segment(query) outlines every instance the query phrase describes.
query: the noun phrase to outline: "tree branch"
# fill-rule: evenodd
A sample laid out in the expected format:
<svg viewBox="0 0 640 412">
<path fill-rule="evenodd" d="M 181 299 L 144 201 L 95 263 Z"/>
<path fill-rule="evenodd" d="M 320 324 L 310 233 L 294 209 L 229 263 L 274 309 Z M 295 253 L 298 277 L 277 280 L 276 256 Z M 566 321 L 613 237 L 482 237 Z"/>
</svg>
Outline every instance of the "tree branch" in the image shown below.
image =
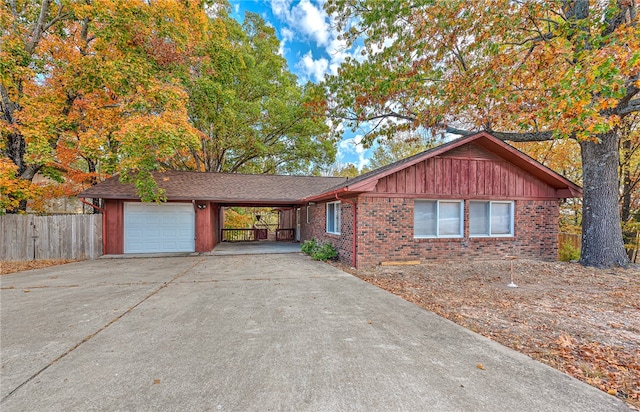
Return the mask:
<svg viewBox="0 0 640 412">
<path fill-rule="evenodd" d="M 640 99 L 633 99 L 635 100 L 630 100 L 625 107 L 617 109 L 615 112 L 621 116 L 627 115 L 634 112 L 639 112 L 640 110 Z"/>
<path fill-rule="evenodd" d="M 410 116 L 397 113 L 398 112 L 390 111 L 388 113 L 372 116 L 365 119 L 360 119 L 357 117 L 350 118 L 346 118 L 346 120 L 357 121 L 361 120 L 366 121 L 379 120 L 387 118 L 396 118 L 413 122 L 418 118 Z"/>
<path fill-rule="evenodd" d="M 438 125 L 443 128 L 446 133 L 456 134 L 466 136 L 485 131 L 500 140 L 516 142 L 537 142 L 554 140 L 553 132 L 549 131 L 535 132 L 501 132 L 488 129 L 470 130 L 461 129 L 445 125 Z"/>
<path fill-rule="evenodd" d="M 43 0 L 41 4 L 39 16 L 32 31 L 30 35 L 31 39 L 24 42 L 27 44 L 25 48 L 28 55 L 32 55 L 44 31 L 45 21 L 49 12 L 50 0 Z"/>
<path fill-rule="evenodd" d="M 635 4 L 635 0 L 624 2 L 618 1 L 618 5 L 620 6 L 620 10 L 617 14 L 613 16 L 605 22 L 607 23 L 603 30 L 602 35 L 606 36 L 614 32 L 617 28 L 626 23 L 633 24 L 636 17 Z"/>
<path fill-rule="evenodd" d="M 549 141 L 554 140 L 553 131 L 529 132 L 499 132 L 491 130 L 487 130 L 488 133 L 501 140 L 516 142 L 534 142 Z"/>
</svg>

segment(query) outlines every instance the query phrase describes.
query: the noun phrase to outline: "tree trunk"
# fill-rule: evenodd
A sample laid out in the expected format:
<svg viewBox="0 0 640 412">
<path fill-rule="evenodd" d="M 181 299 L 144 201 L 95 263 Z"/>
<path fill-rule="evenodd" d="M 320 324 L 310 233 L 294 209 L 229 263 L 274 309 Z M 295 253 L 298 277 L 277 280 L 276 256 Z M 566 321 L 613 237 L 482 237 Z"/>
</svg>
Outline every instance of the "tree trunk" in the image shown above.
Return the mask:
<svg viewBox="0 0 640 412">
<path fill-rule="evenodd" d="M 88 171 L 93 174 L 91 178 L 90 179 L 90 183 L 92 186 L 97 184 L 99 182 L 98 181 L 95 175 L 96 171 L 96 164 L 93 160 L 89 158 L 85 158 L 85 159 L 87 163 Z M 100 199 L 98 198 L 92 198 L 92 204 L 97 207 L 100 207 Z M 92 213 L 96 214 L 100 213 L 99 209 L 98 209 L 94 207 Z"/>
<path fill-rule="evenodd" d="M 622 142 L 622 146 L 624 155 L 621 169 L 622 177 L 622 200 L 621 219 L 623 223 L 629 220 L 631 207 L 631 179 L 630 172 L 629 159 L 626 158 L 631 148 L 631 141 L 628 139 L 626 139 Z"/>
<path fill-rule="evenodd" d="M 625 266 L 630 263 L 624 247 L 620 222 L 619 199 L 619 182 L 618 178 L 619 156 L 617 140 L 617 130 L 615 129 L 607 133 L 599 135 L 600 143 L 589 141 L 580 142 L 582 160 L 584 185 L 583 193 L 582 249 L 580 263 L 586 266 L 604 267 L 619 266 Z"/>
</svg>

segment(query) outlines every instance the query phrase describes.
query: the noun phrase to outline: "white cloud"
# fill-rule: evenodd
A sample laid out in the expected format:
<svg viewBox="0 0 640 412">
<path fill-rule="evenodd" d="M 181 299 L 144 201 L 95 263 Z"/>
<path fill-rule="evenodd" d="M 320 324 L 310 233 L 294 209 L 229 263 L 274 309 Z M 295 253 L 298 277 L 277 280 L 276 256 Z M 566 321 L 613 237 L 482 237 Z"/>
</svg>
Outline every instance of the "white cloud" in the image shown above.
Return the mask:
<svg viewBox="0 0 640 412">
<path fill-rule="evenodd" d="M 288 49 L 284 46 L 288 43 L 295 39 L 295 33 L 291 30 L 283 26 L 280 30 L 280 35 L 281 39 L 278 51 L 279 56 L 285 57 L 285 53 Z"/>
<path fill-rule="evenodd" d="M 343 139 L 338 145 L 337 160 L 344 163 L 346 156 L 352 157 L 357 155 L 357 160 L 355 161 L 349 160 L 349 162 L 354 163 L 357 169 L 361 170 L 371 162 L 368 158 L 367 159 L 369 150 L 362 145 L 363 135 L 357 135 L 352 138 Z"/>
<path fill-rule="evenodd" d="M 330 35 L 330 28 L 327 19 L 329 18 L 320 5 L 317 7 L 308 0 L 303 0 L 291 9 L 292 24 L 305 34 L 316 41 L 319 46 L 326 46 L 328 43 Z"/>
<path fill-rule="evenodd" d="M 295 32 L 292 30 L 286 27 L 282 27 L 280 31 L 281 36 L 283 41 L 290 41 L 294 40 L 295 36 Z"/>
<path fill-rule="evenodd" d="M 326 57 L 314 60 L 310 53 L 305 54 L 296 66 L 309 79 L 320 81 L 328 74 L 334 75 L 338 73 L 339 66 L 349 57 L 359 60 L 364 58 L 361 53 L 362 47 L 358 46 L 348 49 L 345 41 L 338 39 L 340 33 L 336 30 L 335 17 L 327 14 L 323 8 L 325 0 L 301 0 L 297 2 L 290 0 L 270 0 L 272 14 L 280 21 L 280 34 L 282 42 L 291 45 L 304 39 L 313 42 L 315 47 L 326 53 Z M 281 44 L 280 53 L 284 55 L 285 47 Z"/>
<path fill-rule="evenodd" d="M 272 12 L 275 16 L 286 19 L 286 17 L 289 13 L 292 1 L 290 0 L 271 0 L 271 6 Z"/>
<path fill-rule="evenodd" d="M 308 51 L 296 65 L 297 68 L 302 71 L 305 76 L 310 79 L 314 79 L 319 82 L 323 80 L 328 68 L 329 62 L 326 58 L 322 58 L 315 60 L 312 55 L 311 51 Z"/>
<path fill-rule="evenodd" d="M 315 4 L 310 0 L 303 0 L 292 6 L 292 0 L 271 0 L 271 7 L 272 13 L 282 21 L 299 33 L 308 38 L 315 41 L 317 45 L 323 47 L 327 45 L 330 40 L 330 27 L 327 14 L 323 9 L 323 2 L 316 2 Z"/>
</svg>

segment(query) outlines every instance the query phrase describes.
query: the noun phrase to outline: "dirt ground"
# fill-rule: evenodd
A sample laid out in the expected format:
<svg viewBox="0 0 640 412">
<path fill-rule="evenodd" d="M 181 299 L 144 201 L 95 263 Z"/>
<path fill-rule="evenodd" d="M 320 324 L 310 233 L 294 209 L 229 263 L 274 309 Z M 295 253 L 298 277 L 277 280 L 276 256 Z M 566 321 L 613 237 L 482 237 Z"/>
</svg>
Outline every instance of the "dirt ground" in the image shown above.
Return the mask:
<svg viewBox="0 0 640 412">
<path fill-rule="evenodd" d="M 77 260 L 57 259 L 52 259 L 48 260 L 43 260 L 21 261 L 0 261 L 0 275 L 12 273 L 26 270 L 43 268 L 46 267 L 74 262 Z"/>
<path fill-rule="evenodd" d="M 634 408 L 640 409 L 640 268 L 599 270 L 572 263 L 519 260 L 512 261 L 498 260 L 468 263 L 456 262 L 410 266 L 381 266 L 368 270 L 353 271 L 345 267 L 341 268 L 375 285 L 478 333 L 530 356 L 622 399 Z M 507 287 L 511 282 L 511 263 L 513 263 L 513 281 L 518 287 Z"/>
</svg>

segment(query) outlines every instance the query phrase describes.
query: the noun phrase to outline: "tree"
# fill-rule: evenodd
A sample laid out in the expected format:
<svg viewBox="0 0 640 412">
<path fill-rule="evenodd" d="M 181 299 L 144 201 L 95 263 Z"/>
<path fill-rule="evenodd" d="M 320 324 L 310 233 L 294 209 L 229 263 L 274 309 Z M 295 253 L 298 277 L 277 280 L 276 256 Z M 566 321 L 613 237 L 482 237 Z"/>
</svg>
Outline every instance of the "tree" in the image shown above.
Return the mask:
<svg viewBox="0 0 640 412">
<path fill-rule="evenodd" d="M 356 165 L 350 162 L 343 164 L 338 162 L 324 168 L 321 173 L 322 176 L 337 177 L 343 177 L 352 178 L 358 176 L 361 172 L 357 169 Z"/>
<path fill-rule="evenodd" d="M 3 157 L 0 161 L 0 216 L 6 210 L 13 210 L 19 207 L 20 202 L 35 196 L 39 189 L 29 181 L 17 178 L 17 166 Z"/>
<path fill-rule="evenodd" d="M 373 170 L 402 159 L 427 150 L 436 146 L 438 141 L 437 137 L 423 130 L 415 133 L 403 132 L 399 133 L 391 139 L 382 139 L 374 150 L 370 162 L 367 166 L 365 171 Z"/>
<path fill-rule="evenodd" d="M 336 17 L 350 45 L 363 41 L 365 61 L 348 60 L 335 77 L 328 79 L 334 116 L 349 120 L 355 127 L 363 122 L 376 122 L 374 134 L 392 134 L 399 129 L 426 127 L 462 134 L 484 129 L 504 141 L 542 141 L 572 137 L 580 143 L 583 174 L 582 264 L 590 266 L 626 265 L 629 261 L 623 246 L 618 205 L 618 145 L 620 120 L 639 110 L 640 33 L 637 23 L 636 0 L 591 2 L 587 0 L 532 2 L 504 0 L 481 1 L 449 0 L 407 2 L 380 2 L 372 0 L 331 0 L 326 9 Z"/>
<path fill-rule="evenodd" d="M 163 161 L 188 144 L 198 134 L 188 121 L 186 106 L 187 96 L 177 80 L 193 44 L 200 41 L 206 17 L 202 2 L 189 2 L 125 0 L 59 1 L 44 0 L 40 2 L 4 2 L 0 9 L 0 21 L 3 27 L 0 54 L 1 140 L 0 147 L 16 168 L 15 176 L 29 183 L 38 172 L 75 187 L 95 183 L 100 176 L 119 172 L 123 180 L 134 182 L 144 200 L 155 200 L 163 198 L 149 172 L 158 169 Z M 15 207 L 9 211 L 25 211 L 28 196 L 21 196 Z"/>
<path fill-rule="evenodd" d="M 172 168 L 216 172 L 285 173 L 314 172 L 315 167 L 332 162 L 335 156 L 335 141 L 329 134 L 322 108 L 316 107 L 321 89 L 310 83 L 304 86 L 298 85 L 296 77 L 286 69 L 286 60 L 278 54 L 279 42 L 274 31 L 258 14 L 246 13 L 243 25 L 222 13 L 209 22 L 209 41 L 203 45 L 196 65 L 191 70 L 192 75 L 186 81 L 189 96 L 189 113 L 192 123 L 201 132 L 198 144 L 190 148 L 189 157 L 170 164 Z"/>
<path fill-rule="evenodd" d="M 620 128 L 620 160 L 621 200 L 621 218 L 623 222 L 627 222 L 632 219 L 634 214 L 640 212 L 640 114 L 635 113 L 622 120 Z"/>
<path fill-rule="evenodd" d="M 43 193 L 74 193 L 117 172 L 122 181 L 133 183 L 144 201 L 161 201 L 164 195 L 151 175 L 151 171 L 169 169 L 264 173 L 285 172 L 316 173 L 318 165 L 332 162 L 335 155 L 335 141 L 328 133 L 321 104 L 323 90 L 313 85 L 300 86 L 277 51 L 279 44 L 273 30 L 258 15 L 248 15 L 243 26 L 228 17 L 223 0 L 183 2 L 164 0 L 149 2 L 141 0 L 69 0 L 57 2 L 45 0 L 38 2 L 5 2 L 0 8 L 0 19 L 3 29 L 0 41 L 0 150 L 16 168 L 7 169 L 0 181 L 0 190 L 13 198 L 7 202 L 9 212 L 25 211 L 28 200 L 41 197 Z M 37 172 L 52 179 L 52 190 L 21 190 L 33 185 L 15 180 L 31 181 Z"/>
<path fill-rule="evenodd" d="M 512 143 L 515 147 L 527 154 L 539 162 L 580 185 L 582 184 L 582 174 L 580 150 L 579 143 L 574 139 L 564 139 L 560 140 L 555 140 L 539 142 L 521 142 Z M 560 231 L 579 234 L 581 232 L 582 214 L 582 199 L 570 198 L 561 202 L 560 224 Z"/>
</svg>

